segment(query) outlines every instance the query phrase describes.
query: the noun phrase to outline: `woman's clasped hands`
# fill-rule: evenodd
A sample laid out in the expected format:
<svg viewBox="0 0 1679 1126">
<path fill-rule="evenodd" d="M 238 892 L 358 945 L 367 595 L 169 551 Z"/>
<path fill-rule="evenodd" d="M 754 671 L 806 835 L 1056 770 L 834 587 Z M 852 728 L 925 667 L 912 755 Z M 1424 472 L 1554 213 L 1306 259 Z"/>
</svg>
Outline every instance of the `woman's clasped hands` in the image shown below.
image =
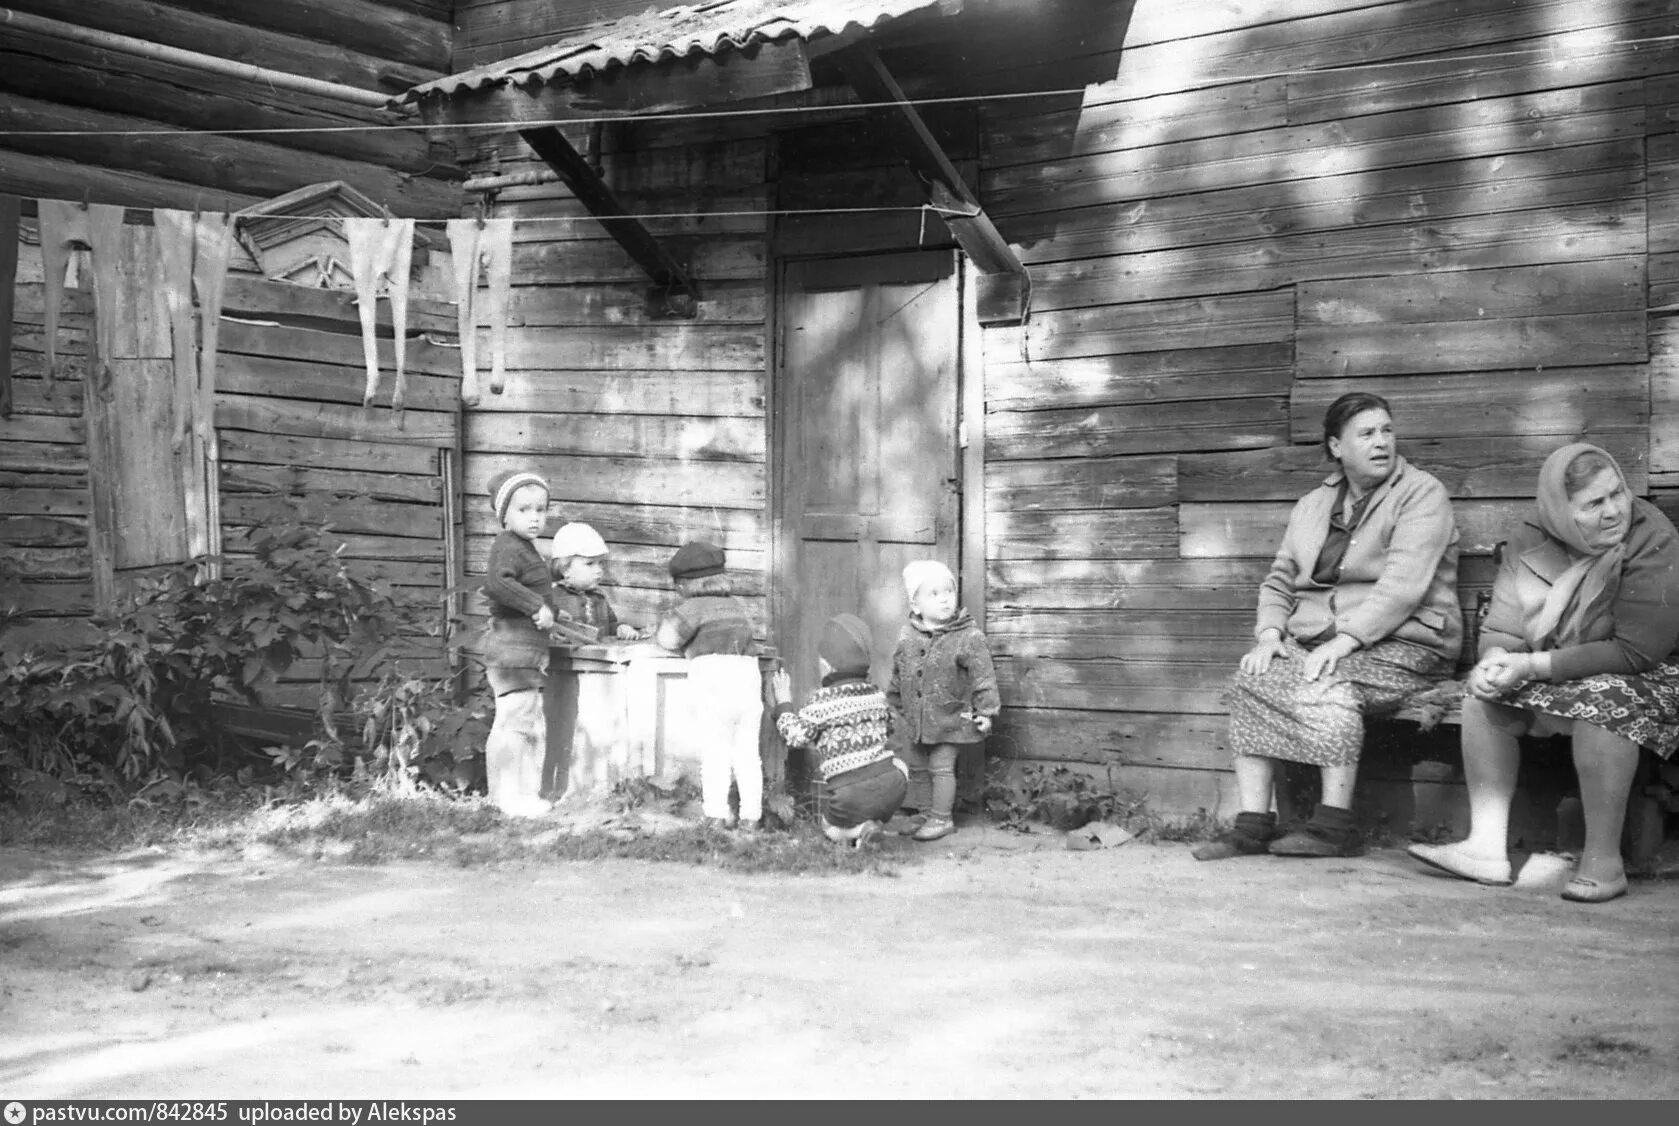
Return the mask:
<svg viewBox="0 0 1679 1126">
<path fill-rule="evenodd" d="M 1497 700 L 1534 678 L 1533 660 L 1531 653 L 1511 652 L 1496 647 L 1487 651 L 1466 677 L 1466 685 L 1470 694 L 1482 700 Z"/>
</svg>

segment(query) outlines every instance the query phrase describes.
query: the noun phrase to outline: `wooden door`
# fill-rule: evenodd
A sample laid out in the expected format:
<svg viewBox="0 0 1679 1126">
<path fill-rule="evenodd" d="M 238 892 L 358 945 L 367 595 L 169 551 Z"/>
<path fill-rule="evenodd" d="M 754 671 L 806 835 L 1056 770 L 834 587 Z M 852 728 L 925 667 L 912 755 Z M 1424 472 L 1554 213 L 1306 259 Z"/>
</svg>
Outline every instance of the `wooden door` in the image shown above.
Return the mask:
<svg viewBox="0 0 1679 1126">
<path fill-rule="evenodd" d="M 817 685 L 816 646 L 821 623 L 834 613 L 853 612 L 869 624 L 875 644 L 874 677 L 884 687 L 897 634 L 908 613 L 901 569 L 913 559 L 938 559 L 959 575 L 960 473 L 957 402 L 961 323 L 960 276 L 951 252 L 916 252 L 784 264 L 779 314 L 780 362 L 776 399 L 779 441 L 776 634 L 799 700 Z"/>
</svg>

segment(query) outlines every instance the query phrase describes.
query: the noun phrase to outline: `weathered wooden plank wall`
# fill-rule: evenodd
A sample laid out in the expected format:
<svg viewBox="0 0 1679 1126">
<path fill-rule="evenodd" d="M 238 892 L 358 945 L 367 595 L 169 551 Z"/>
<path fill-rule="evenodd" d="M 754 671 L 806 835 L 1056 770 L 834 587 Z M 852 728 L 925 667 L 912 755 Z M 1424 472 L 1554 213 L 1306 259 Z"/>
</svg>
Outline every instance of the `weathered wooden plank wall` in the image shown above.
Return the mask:
<svg viewBox="0 0 1679 1126">
<path fill-rule="evenodd" d="M 401 215 L 442 216 L 459 211 L 458 174 L 446 144 L 434 144 L 422 129 L 228 136 L 188 131 L 349 126 L 401 122 L 399 115 L 326 97 L 272 89 L 262 82 L 217 75 L 7 24 L 0 36 L 0 130 L 15 131 L 0 135 L 0 191 L 31 197 L 70 198 L 134 206 L 237 208 L 311 183 L 342 179 Z M 49 19 L 388 95 L 449 70 L 453 36 L 450 5 L 440 0 L 175 0 L 167 4 L 148 0 L 17 0 L 12 9 Z M 96 132 L 104 135 L 28 136 L 41 131 Z"/>
<path fill-rule="evenodd" d="M 497 528 L 485 494 L 488 479 L 500 470 L 525 466 L 544 474 L 552 487 L 550 533 L 565 521 L 587 521 L 611 546 L 607 585 L 621 618 L 648 626 L 672 598 L 666 563 L 678 545 L 702 537 L 724 545 L 731 578 L 764 633 L 769 536 L 766 512 L 766 142 L 757 124 L 737 123 L 718 128 L 685 124 L 607 129 L 602 150 L 609 183 L 633 212 L 668 216 L 647 223 L 690 267 L 703 293 L 694 319 L 662 320 L 649 316 L 647 277 L 558 183 L 512 187 L 497 193 L 490 212 L 516 219 L 507 383 L 501 394 L 486 392 L 468 415 L 464 434 L 466 571 L 481 576 Z M 544 167 L 517 137 L 488 138 L 463 155 L 468 170 L 530 171 Z M 465 637 L 474 646 L 485 610 L 481 596 L 469 597 Z M 480 361 L 489 357 L 487 336 L 480 344 Z M 463 35 L 475 26 L 463 12 Z"/>
<path fill-rule="evenodd" d="M 1584 435 L 1614 451 L 1640 489 L 1671 506 L 1679 476 L 1670 311 L 1646 309 L 1679 303 L 1675 55 L 1668 43 L 1614 44 L 1679 31 L 1679 5 L 1546 2 L 1326 3 L 1296 0 L 1196 7 L 1140 0 L 1116 80 L 1089 89 L 1081 107 L 1049 113 L 993 107 L 984 116 L 983 199 L 1034 272 L 1031 325 L 986 330 L 989 622 L 1006 673 L 1000 746 L 1019 758 L 1107 764 L 1168 806 L 1230 808 L 1222 685 L 1250 638 L 1254 593 L 1294 501 L 1326 471 L 1316 446 L 1323 409 L 1345 390 L 1366 389 L 1391 397 L 1405 452 L 1451 487 L 1463 537 L 1465 604 L 1491 580 L 1488 553 L 1529 498 L 1539 461 L 1559 443 Z"/>
<path fill-rule="evenodd" d="M 250 272 L 228 276 L 220 335 L 215 421 L 220 443 L 220 506 L 224 555 L 249 556 L 248 531 L 294 512 L 329 525 L 327 542 L 338 547 L 352 575 L 386 583 L 406 620 L 390 666 L 359 670 L 363 680 L 389 670 L 434 677 L 447 671 L 449 549 L 454 506 L 445 489 L 444 458 L 456 456 L 460 437 L 459 368 L 454 307 L 422 297 L 411 298 L 408 315 L 406 408 L 399 422 L 389 409 L 392 371 L 389 306 L 381 301 L 383 381 L 373 408 L 361 407 L 364 373 L 359 316 L 351 294 L 268 281 Z M 95 601 L 89 540 L 90 498 L 83 378 L 92 327 L 92 297 L 85 287 L 86 254 L 76 254 L 59 326 L 60 379 L 43 380 L 42 265 L 33 223 L 25 222 L 20 250 L 13 330 L 14 414 L 0 423 L 0 605 L 25 616 L 0 628 L 0 646 L 9 650 L 86 638 Z M 300 662 L 265 694 L 271 703 L 314 707 L 321 662 L 311 659 Z M 127 433 L 131 442 L 144 442 L 144 428 Z"/>
</svg>

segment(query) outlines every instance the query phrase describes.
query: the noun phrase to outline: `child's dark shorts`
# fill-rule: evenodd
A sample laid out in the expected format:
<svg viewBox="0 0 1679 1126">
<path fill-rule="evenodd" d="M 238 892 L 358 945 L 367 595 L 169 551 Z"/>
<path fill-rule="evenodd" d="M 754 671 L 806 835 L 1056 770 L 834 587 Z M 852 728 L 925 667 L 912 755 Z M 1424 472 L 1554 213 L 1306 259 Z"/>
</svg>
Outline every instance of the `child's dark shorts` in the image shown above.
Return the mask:
<svg viewBox="0 0 1679 1126">
<path fill-rule="evenodd" d="M 907 791 L 907 780 L 890 757 L 838 775 L 828 781 L 824 789 L 824 817 L 827 823 L 841 829 L 852 828 L 867 820 L 888 821 L 901 805 Z"/>
</svg>

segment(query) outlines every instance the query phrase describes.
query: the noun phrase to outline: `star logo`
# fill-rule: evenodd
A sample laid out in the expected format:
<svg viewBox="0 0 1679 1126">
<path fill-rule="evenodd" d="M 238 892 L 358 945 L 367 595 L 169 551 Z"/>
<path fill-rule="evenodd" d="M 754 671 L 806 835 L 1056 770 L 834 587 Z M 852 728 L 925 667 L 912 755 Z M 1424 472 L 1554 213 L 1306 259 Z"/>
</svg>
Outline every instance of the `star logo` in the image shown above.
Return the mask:
<svg viewBox="0 0 1679 1126">
<path fill-rule="evenodd" d="M 5 1122 L 11 1126 L 18 1126 L 25 1120 L 26 1112 L 24 1105 L 16 1101 L 11 1101 L 6 1104 L 3 1111 Z"/>
</svg>

